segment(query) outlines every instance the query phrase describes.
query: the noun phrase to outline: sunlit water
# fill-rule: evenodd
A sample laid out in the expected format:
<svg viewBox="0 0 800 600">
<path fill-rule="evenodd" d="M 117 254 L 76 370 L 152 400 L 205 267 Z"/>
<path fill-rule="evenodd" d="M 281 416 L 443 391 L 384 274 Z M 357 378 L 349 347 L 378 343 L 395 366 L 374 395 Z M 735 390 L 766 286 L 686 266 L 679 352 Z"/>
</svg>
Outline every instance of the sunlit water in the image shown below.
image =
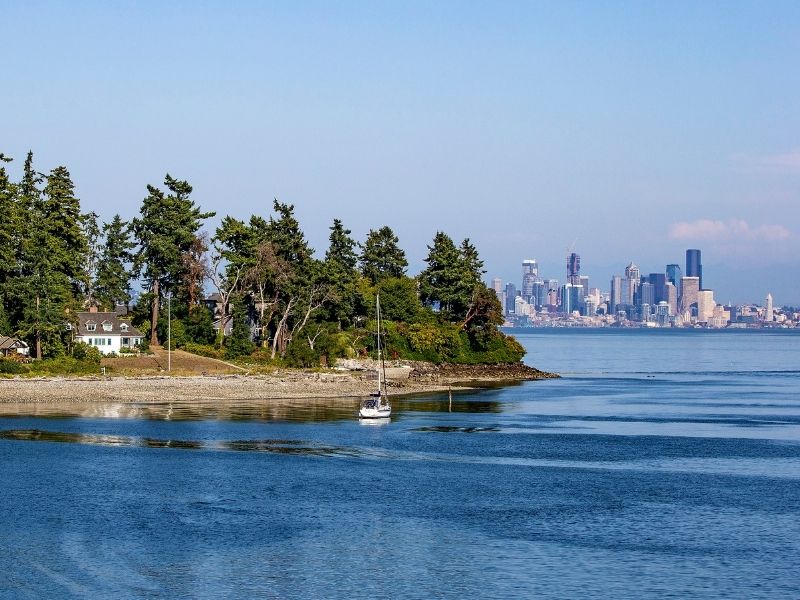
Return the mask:
<svg viewBox="0 0 800 600">
<path fill-rule="evenodd" d="M 452 405 L 446 395 L 395 400 L 390 423 L 359 423 L 351 401 L 239 402 L 220 405 L 0 405 L 0 534 L 2 597 L 299 598 L 661 598 L 665 597 L 798 598 L 800 588 L 800 335 L 790 333 L 546 331 L 519 335 L 532 365 L 567 374 L 563 379 L 453 395 Z"/>
</svg>

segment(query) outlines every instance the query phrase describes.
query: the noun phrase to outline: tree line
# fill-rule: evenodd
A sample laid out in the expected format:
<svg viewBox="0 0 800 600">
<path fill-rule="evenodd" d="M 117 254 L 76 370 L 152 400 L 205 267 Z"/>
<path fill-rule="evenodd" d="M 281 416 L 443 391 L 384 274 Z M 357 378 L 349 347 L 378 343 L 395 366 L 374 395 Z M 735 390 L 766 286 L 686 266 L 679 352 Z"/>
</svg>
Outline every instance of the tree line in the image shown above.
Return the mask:
<svg viewBox="0 0 800 600">
<path fill-rule="evenodd" d="M 65 324 L 75 321 L 75 314 L 93 304 L 106 310 L 131 303 L 133 283 L 140 282 L 143 290 L 132 310 L 134 324 L 146 333 L 149 344 L 159 344 L 166 328 L 164 302 L 170 297 L 175 341 L 190 349 L 221 353 L 230 358 L 255 355 L 267 360 L 309 366 L 341 356 L 358 354 L 371 347 L 370 329 L 376 294 L 380 294 L 389 351 L 397 357 L 468 362 L 519 361 L 524 351 L 496 328 L 504 320 L 496 295 L 483 284 L 483 261 L 468 238 L 457 244 L 444 232 L 438 232 L 428 247 L 425 269 L 415 277 L 409 276 L 406 255 L 389 225 L 371 230 L 360 244 L 338 218 L 330 225 L 329 244 L 322 258 L 315 257 L 291 205 L 275 200 L 269 215 L 253 215 L 245 221 L 226 216 L 210 237 L 203 224 L 216 213 L 203 210 L 192 201 L 192 185 L 167 174 L 162 186 L 148 185 L 138 215 L 130 223 L 117 215 L 104 224 L 94 212 L 83 213 L 69 171 L 62 165 L 45 174 L 35 171 L 32 152 L 27 154 L 20 181 L 11 181 L 4 164 L 12 160 L 0 153 L 0 333 L 22 337 L 33 347 L 37 358 L 68 354 L 72 344 Z M 205 299 L 209 290 L 215 290 L 222 321 L 216 333 Z M 225 336 L 227 322 L 233 329 Z"/>
</svg>

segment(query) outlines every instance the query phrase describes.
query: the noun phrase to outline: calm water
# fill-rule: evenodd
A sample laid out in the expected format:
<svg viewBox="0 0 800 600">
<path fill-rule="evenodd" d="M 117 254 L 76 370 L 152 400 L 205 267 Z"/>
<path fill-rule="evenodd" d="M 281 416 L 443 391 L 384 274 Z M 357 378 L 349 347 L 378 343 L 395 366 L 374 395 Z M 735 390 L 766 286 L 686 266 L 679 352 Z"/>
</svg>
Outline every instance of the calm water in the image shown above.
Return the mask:
<svg viewBox="0 0 800 600">
<path fill-rule="evenodd" d="M 567 374 L 564 379 L 454 395 L 451 411 L 446 395 L 395 400 L 392 423 L 365 425 L 353 418 L 354 405 L 346 401 L 274 404 L 255 401 L 218 407 L 85 405 L 73 407 L 0 406 L 0 520 L 2 597 L 295 598 L 660 598 L 669 597 L 798 598 L 800 588 L 800 335 L 788 333 L 556 331 L 519 335 L 534 365 Z"/>
</svg>

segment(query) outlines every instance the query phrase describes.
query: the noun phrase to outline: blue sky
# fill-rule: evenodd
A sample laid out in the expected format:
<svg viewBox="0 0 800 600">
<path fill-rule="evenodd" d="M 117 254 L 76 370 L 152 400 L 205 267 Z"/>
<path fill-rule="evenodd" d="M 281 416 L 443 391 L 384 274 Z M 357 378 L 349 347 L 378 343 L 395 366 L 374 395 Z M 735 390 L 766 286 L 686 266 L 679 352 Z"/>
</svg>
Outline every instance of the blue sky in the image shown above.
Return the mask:
<svg viewBox="0 0 800 600">
<path fill-rule="evenodd" d="M 84 206 L 106 217 L 135 215 L 148 183 L 160 183 L 165 172 L 189 180 L 202 207 L 241 218 L 268 213 L 273 196 L 293 204 L 314 247 L 324 252 L 330 222 L 337 216 L 362 240 L 369 228 L 392 225 L 417 272 L 435 231 L 473 239 L 486 261 L 487 275 L 518 281 L 522 258 L 538 258 L 543 274 L 564 279 L 564 254 L 573 241 L 593 284 L 607 289 L 607 278 L 634 260 L 646 273 L 683 260 L 685 247 L 703 249 L 705 279 L 721 300 L 760 301 L 770 290 L 778 303 L 800 303 L 800 223 L 800 68 L 800 3 L 426 2 L 311 2 L 59 3 L 3 3 L 3 92 L 0 96 L 0 150 L 20 160 L 30 147 L 41 171 L 64 163 L 74 176 Z"/>
</svg>

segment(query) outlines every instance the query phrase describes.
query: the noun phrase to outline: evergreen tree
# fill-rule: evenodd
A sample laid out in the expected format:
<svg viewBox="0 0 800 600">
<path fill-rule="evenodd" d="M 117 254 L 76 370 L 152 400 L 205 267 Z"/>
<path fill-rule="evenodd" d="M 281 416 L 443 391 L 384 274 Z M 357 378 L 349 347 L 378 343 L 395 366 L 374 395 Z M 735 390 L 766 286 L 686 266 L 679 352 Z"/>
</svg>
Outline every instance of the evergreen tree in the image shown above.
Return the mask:
<svg viewBox="0 0 800 600">
<path fill-rule="evenodd" d="M 462 308 L 469 300 L 472 289 L 471 282 L 464 281 L 464 267 L 461 254 L 449 236 L 442 232 L 437 232 L 425 260 L 428 266 L 418 277 L 420 288 L 420 297 L 423 303 L 430 305 L 438 303 L 440 310 L 445 317 L 450 318 L 458 314 Z"/>
<path fill-rule="evenodd" d="M 376 231 L 370 230 L 364 244 L 360 246 L 362 250 L 359 261 L 362 274 L 374 284 L 387 277 L 401 277 L 405 275 L 408 264 L 404 251 L 399 247 L 399 240 L 390 227 L 385 226 Z"/>
<path fill-rule="evenodd" d="M 148 195 L 143 201 L 140 216 L 133 221 L 133 230 L 140 249 L 135 262 L 135 274 L 146 278 L 149 290 L 152 294 L 150 343 L 158 344 L 157 326 L 161 301 L 167 292 L 179 292 L 185 273 L 184 256 L 196 239 L 203 220 L 213 216 L 213 212 L 203 213 L 189 197 L 193 189 L 188 182 L 176 180 L 167 173 L 164 184 L 170 193 L 166 194 L 154 186 L 147 185 Z"/>
<path fill-rule="evenodd" d="M 89 212 L 82 216 L 81 222 L 83 233 L 87 243 L 87 251 L 84 260 L 82 281 L 84 285 L 83 293 L 87 304 L 90 305 L 95 301 L 95 291 L 97 271 L 101 248 L 101 232 L 98 222 L 99 216 L 93 212 Z"/>
<path fill-rule="evenodd" d="M 0 154 L 0 216 L 0 265 L 0 292 L 5 284 L 17 271 L 16 240 L 19 234 L 20 222 L 19 224 L 20 215 L 17 203 L 17 192 L 16 187 L 10 180 L 3 164 L 12 160 L 4 155 Z"/>
<path fill-rule="evenodd" d="M 95 289 L 96 296 L 103 306 L 111 310 L 118 304 L 127 304 L 131 301 L 130 286 L 131 274 L 129 266 L 133 259 L 131 251 L 136 246 L 131 239 L 132 230 L 131 224 L 125 221 L 117 213 L 111 221 L 103 226 L 103 242 L 100 248 L 100 255 L 96 272 Z"/>
<path fill-rule="evenodd" d="M 88 250 L 88 244 L 83 226 L 84 218 L 80 211 L 80 202 L 74 195 L 74 186 L 67 168 L 60 166 L 52 170 L 47 178 L 42 206 L 41 225 L 47 232 L 50 252 L 51 268 L 66 276 L 69 280 L 74 294 L 79 295 L 86 286 L 84 265 Z"/>
<path fill-rule="evenodd" d="M 352 321 L 354 314 L 355 306 L 356 283 L 359 276 L 357 269 L 358 257 L 355 251 L 356 243 L 350 236 L 351 231 L 344 228 L 340 219 L 334 219 L 329 238 L 330 244 L 325 256 L 324 270 L 326 279 L 332 287 L 335 298 L 329 309 L 329 318 L 338 322 L 341 327 L 342 321 Z"/>
</svg>

